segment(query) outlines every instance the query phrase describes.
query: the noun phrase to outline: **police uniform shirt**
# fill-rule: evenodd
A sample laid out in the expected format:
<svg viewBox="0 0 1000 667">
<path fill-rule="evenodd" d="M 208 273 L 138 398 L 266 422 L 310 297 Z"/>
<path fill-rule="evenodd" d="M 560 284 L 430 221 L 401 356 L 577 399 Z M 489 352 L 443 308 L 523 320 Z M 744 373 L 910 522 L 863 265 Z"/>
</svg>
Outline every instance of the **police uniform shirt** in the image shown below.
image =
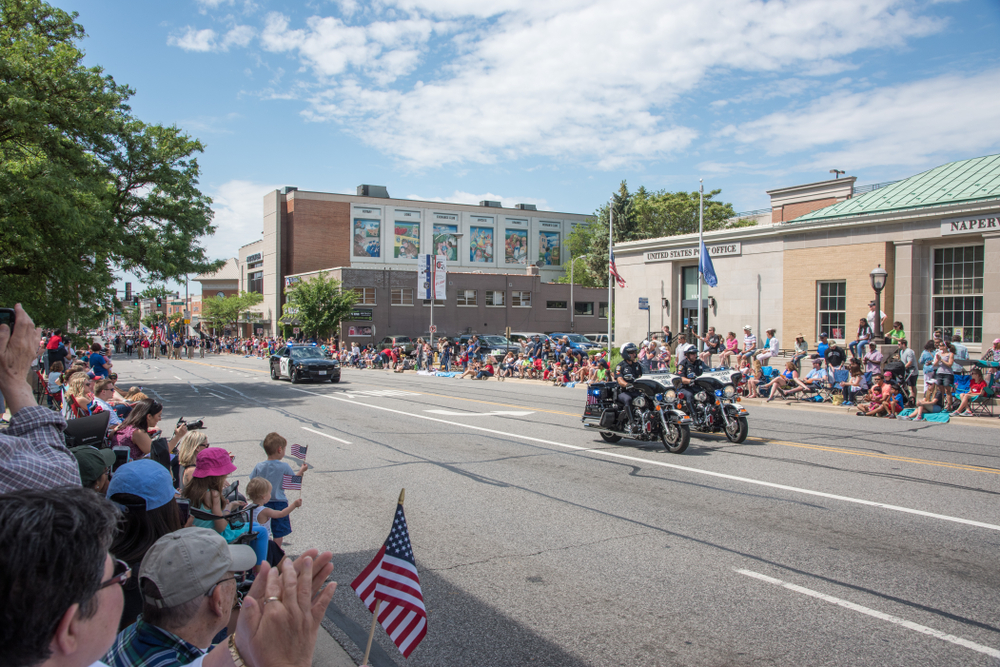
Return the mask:
<svg viewBox="0 0 1000 667">
<path fill-rule="evenodd" d="M 622 360 L 616 367 L 615 372 L 615 378 L 622 378 L 626 380 L 626 382 L 631 382 L 642 376 L 642 367 L 637 363 L 630 363 L 626 360 Z"/>
<path fill-rule="evenodd" d="M 677 367 L 677 374 L 688 379 L 692 374 L 696 377 L 701 375 L 704 371 L 704 363 L 699 359 L 692 361 L 685 358 Z"/>
</svg>

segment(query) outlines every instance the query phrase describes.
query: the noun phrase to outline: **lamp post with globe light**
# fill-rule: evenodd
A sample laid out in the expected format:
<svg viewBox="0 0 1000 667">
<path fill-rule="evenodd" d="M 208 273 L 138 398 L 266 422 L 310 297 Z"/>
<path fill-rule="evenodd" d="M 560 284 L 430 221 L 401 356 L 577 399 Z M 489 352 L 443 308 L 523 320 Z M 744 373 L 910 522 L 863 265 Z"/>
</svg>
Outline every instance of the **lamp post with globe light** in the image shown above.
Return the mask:
<svg viewBox="0 0 1000 667">
<path fill-rule="evenodd" d="M 880 299 L 882 290 L 885 288 L 888 272 L 879 265 L 874 269 L 870 273 L 871 284 L 876 296 L 875 303 L 876 308 L 873 320 L 873 340 L 879 340 L 882 338 L 881 313 Z"/>
</svg>

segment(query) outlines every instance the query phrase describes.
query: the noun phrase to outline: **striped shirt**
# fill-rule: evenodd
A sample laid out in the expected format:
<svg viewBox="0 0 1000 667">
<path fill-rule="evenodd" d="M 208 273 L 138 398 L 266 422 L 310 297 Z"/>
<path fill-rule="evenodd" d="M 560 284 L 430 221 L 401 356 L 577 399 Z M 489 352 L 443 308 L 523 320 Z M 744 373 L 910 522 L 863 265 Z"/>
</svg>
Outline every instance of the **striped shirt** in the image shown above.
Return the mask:
<svg viewBox="0 0 1000 667">
<path fill-rule="evenodd" d="M 744 351 L 756 349 L 757 341 L 756 336 L 750 334 L 744 336 Z"/>
</svg>

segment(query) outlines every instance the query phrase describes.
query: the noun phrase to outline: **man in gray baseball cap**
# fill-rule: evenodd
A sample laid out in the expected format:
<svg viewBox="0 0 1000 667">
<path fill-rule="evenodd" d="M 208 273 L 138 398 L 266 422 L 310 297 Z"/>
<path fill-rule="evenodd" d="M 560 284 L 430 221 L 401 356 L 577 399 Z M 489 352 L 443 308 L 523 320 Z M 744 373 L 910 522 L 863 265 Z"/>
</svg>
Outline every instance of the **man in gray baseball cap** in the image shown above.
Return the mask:
<svg viewBox="0 0 1000 667">
<path fill-rule="evenodd" d="M 104 660 L 111 667 L 140 667 L 153 664 L 165 667 L 180 666 L 191 662 L 202 655 L 217 634 L 227 627 L 236 601 L 236 574 L 250 569 L 256 564 L 256 553 L 249 546 L 227 544 L 220 534 L 210 529 L 191 527 L 164 535 L 146 553 L 138 576 L 143 598 L 143 614 L 136 622 L 121 632 Z"/>
</svg>

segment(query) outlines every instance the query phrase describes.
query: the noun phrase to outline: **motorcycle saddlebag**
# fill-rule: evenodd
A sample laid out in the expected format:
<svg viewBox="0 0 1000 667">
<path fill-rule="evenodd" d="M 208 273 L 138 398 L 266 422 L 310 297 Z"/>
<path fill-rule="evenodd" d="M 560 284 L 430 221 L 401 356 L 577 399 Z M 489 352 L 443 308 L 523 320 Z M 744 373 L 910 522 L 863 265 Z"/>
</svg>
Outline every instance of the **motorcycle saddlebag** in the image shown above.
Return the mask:
<svg viewBox="0 0 1000 667">
<path fill-rule="evenodd" d="M 617 423 L 617 410 L 613 408 L 603 410 L 600 421 L 600 426 L 604 428 L 614 428 Z"/>
<path fill-rule="evenodd" d="M 601 417 L 606 410 L 615 408 L 614 401 L 614 383 L 595 383 L 588 386 L 587 391 L 587 399 L 584 413 L 586 417 Z"/>
</svg>

